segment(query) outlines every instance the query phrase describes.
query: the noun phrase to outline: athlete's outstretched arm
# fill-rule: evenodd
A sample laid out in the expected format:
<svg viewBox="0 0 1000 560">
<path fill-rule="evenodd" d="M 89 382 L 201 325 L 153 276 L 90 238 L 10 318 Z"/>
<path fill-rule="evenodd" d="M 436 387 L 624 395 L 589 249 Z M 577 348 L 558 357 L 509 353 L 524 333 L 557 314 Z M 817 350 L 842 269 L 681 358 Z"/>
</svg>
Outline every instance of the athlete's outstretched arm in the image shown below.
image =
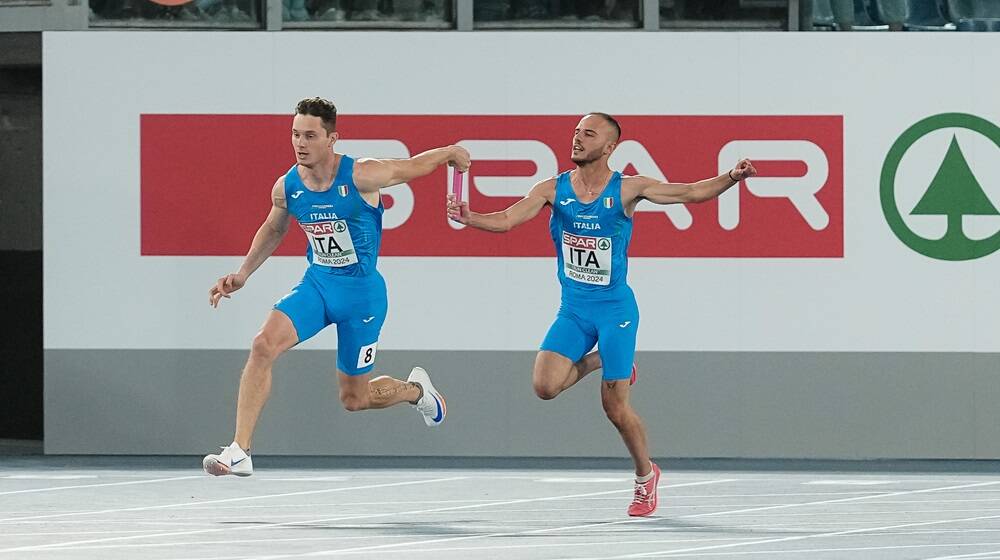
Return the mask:
<svg viewBox="0 0 1000 560">
<path fill-rule="evenodd" d="M 645 176 L 628 177 L 623 184 L 624 205 L 634 204 L 643 199 L 659 204 L 702 202 L 715 198 L 742 180 L 756 175 L 757 171 L 749 160 L 743 159 L 730 171 L 717 177 L 688 184 L 665 183 Z"/>
<path fill-rule="evenodd" d="M 447 214 L 449 219 L 480 229 L 493 232 L 505 232 L 535 217 L 547 203 L 551 205 L 554 199 L 555 187 L 555 179 L 548 179 L 536 184 L 524 198 L 503 211 L 483 214 L 470 211 L 467 202 L 457 202 L 452 195 L 448 194 Z"/>
<path fill-rule="evenodd" d="M 356 164 L 354 180 L 360 192 L 374 192 L 381 188 L 400 184 L 429 174 L 443 164 L 447 163 L 463 172 L 467 171 L 471 164 L 469 152 L 460 146 L 447 146 L 426 151 L 407 159 L 377 159 L 367 158 L 359 160 Z"/>
<path fill-rule="evenodd" d="M 229 298 L 231 293 L 241 288 L 246 283 L 247 279 L 278 247 L 288 230 L 290 219 L 284 193 L 284 178 L 280 177 L 276 182 L 271 191 L 272 206 L 267 217 L 254 236 L 251 246 L 239 270 L 220 278 L 210 290 L 210 304 L 216 308 L 222 297 Z"/>
</svg>

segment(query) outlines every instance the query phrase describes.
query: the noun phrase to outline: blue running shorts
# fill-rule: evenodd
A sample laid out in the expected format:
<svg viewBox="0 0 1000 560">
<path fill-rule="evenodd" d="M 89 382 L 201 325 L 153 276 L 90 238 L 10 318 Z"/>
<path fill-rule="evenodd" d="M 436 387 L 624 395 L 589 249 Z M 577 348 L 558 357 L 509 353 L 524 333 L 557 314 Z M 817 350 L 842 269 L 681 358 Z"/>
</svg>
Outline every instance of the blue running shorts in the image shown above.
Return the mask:
<svg viewBox="0 0 1000 560">
<path fill-rule="evenodd" d="M 555 352 L 568 358 L 575 363 L 592 350 L 597 344 L 603 365 L 602 379 L 612 381 L 630 379 L 634 359 L 637 331 L 639 323 L 639 311 L 633 292 L 627 288 L 610 297 L 605 295 L 568 296 L 564 293 L 559 311 L 541 345 L 540 350 Z"/>
<path fill-rule="evenodd" d="M 385 280 L 377 271 L 370 275 L 361 277 L 336 275 L 314 270 L 311 266 L 297 285 L 274 305 L 274 309 L 281 311 L 291 319 L 298 336 L 297 344 L 306 341 L 330 324 L 336 324 L 338 339 L 337 368 L 348 375 L 360 375 L 370 372 L 374 366 L 378 340 L 387 312 L 387 295 Z"/>
</svg>

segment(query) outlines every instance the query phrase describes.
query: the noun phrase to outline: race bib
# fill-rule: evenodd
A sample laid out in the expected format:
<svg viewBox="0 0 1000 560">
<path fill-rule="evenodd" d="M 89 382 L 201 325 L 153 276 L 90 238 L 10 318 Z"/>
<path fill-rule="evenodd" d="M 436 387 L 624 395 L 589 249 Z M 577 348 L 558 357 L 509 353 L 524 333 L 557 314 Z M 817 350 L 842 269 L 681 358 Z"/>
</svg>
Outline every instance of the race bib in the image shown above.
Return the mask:
<svg viewBox="0 0 1000 560">
<path fill-rule="evenodd" d="M 357 263 L 358 260 L 346 220 L 334 220 L 336 221 L 319 222 L 300 224 L 306 235 L 312 249 L 312 262 L 317 265 L 335 267 L 342 267 Z"/>
<path fill-rule="evenodd" d="M 600 237 L 580 236 L 563 232 L 562 241 L 564 271 L 565 277 L 584 283 L 596 285 L 609 285 L 611 277 L 612 242 L 610 238 Z"/>
</svg>

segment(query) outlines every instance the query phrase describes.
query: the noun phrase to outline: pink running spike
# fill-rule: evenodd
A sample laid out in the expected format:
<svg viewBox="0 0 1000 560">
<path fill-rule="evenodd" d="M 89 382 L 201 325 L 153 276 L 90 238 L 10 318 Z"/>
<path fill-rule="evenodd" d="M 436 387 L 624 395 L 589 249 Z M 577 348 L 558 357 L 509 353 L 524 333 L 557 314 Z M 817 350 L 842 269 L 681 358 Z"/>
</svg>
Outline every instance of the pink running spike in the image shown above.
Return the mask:
<svg viewBox="0 0 1000 560">
<path fill-rule="evenodd" d="M 453 194 L 456 202 L 461 203 L 462 197 L 464 174 L 456 166 L 453 170 L 452 195 Z"/>
<path fill-rule="evenodd" d="M 651 479 L 645 483 L 635 482 L 634 498 L 627 511 L 629 516 L 637 517 L 635 516 L 643 517 L 651 515 L 656 511 L 658 504 L 658 484 L 661 474 L 660 468 L 656 464 L 651 462 L 653 475 Z"/>
</svg>

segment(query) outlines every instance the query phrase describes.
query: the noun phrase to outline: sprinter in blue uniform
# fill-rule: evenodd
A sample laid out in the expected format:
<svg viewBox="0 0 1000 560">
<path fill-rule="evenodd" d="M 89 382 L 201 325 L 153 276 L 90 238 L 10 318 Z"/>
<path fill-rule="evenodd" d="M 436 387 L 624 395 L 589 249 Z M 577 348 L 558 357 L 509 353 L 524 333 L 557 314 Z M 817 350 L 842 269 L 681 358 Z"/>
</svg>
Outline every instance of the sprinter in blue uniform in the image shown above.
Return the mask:
<svg viewBox="0 0 1000 560">
<path fill-rule="evenodd" d="M 271 211 L 257 233 L 239 270 L 220 278 L 210 290 L 210 304 L 214 307 L 244 285 L 249 277 L 279 247 L 293 217 L 306 234 L 308 266 L 300 282 L 275 304 L 259 333 L 254 337 L 250 356 L 241 376 L 234 441 L 219 453 L 206 456 L 202 464 L 208 474 L 247 476 L 253 474 L 249 452 L 256 423 L 270 392 L 272 363 L 285 351 L 310 338 L 329 325 L 336 324 L 338 336 L 337 368 L 341 402 L 348 411 L 383 408 L 405 402 L 413 404 L 428 426 L 439 426 L 446 416 L 445 401 L 423 369 L 415 366 L 405 382 L 388 376 L 369 378 L 375 363 L 379 336 L 387 311 L 386 284 L 376 267 L 382 228 L 383 207 L 379 189 L 427 175 L 445 163 L 466 171 L 471 163 L 467 151 L 457 146 L 437 148 L 403 160 L 360 159 L 336 153 L 336 109 L 333 103 L 318 97 L 299 101 L 292 123 L 291 138 L 297 162 L 273 184 Z"/>
<path fill-rule="evenodd" d="M 596 369 L 602 369 L 601 397 L 606 415 L 618 430 L 635 463 L 636 483 L 629 516 L 648 516 L 656 510 L 659 469 L 650 457 L 643 421 L 629 403 L 630 386 L 635 380 L 634 352 L 640 316 L 633 292 L 627 284 L 628 248 L 632 231 L 632 215 L 641 199 L 660 204 L 700 202 L 714 198 L 757 171 L 747 159 L 726 174 L 691 184 L 672 184 L 641 176 L 624 176 L 608 167 L 608 160 L 620 139 L 621 129 L 615 118 L 603 113 L 589 113 L 580 120 L 573 137 L 572 159 L 577 168 L 536 184 L 525 197 L 504 211 L 487 214 L 472 213 L 465 202 L 459 204 L 450 196 L 447 211 L 452 220 L 487 231 L 504 232 L 535 217 L 545 205 L 552 208 L 550 228 L 557 255 L 557 274 L 562 287 L 561 305 L 536 358 L 533 374 L 534 391 L 542 399 L 552 399 Z"/>
</svg>

